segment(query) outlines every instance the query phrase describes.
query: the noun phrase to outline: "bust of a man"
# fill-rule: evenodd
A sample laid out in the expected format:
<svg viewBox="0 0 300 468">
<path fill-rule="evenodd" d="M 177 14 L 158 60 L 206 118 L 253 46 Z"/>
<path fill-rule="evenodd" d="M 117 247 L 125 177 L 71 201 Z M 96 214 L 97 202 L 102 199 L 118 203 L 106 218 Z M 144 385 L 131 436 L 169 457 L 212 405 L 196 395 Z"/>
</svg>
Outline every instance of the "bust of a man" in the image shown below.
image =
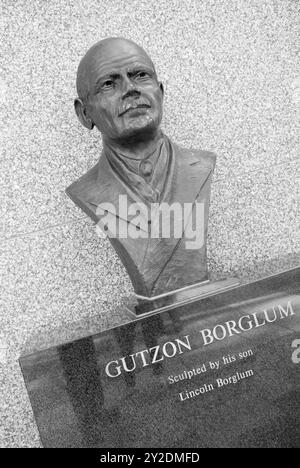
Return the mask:
<svg viewBox="0 0 300 468">
<path fill-rule="evenodd" d="M 103 229 L 122 261 L 131 279 L 137 295 L 150 298 L 207 280 L 206 241 L 211 180 L 215 162 L 215 154 L 206 151 L 185 149 L 173 143 L 160 129 L 162 116 L 164 91 L 162 83 L 158 79 L 153 62 L 144 50 L 132 41 L 121 38 L 108 38 L 97 43 L 88 51 L 79 64 L 77 78 L 77 88 L 78 96 L 75 100 L 75 110 L 80 121 L 89 131 L 96 127 L 102 135 L 103 150 L 98 163 L 66 189 L 67 193 L 74 202 Z"/>
</svg>

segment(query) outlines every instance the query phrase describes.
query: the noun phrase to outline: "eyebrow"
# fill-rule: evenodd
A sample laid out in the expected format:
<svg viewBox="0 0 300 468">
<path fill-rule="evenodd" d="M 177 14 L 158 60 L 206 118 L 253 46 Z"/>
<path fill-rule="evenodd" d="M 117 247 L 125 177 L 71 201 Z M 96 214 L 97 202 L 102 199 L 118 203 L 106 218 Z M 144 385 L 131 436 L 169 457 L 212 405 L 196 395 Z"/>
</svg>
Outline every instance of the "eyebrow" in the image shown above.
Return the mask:
<svg viewBox="0 0 300 468">
<path fill-rule="evenodd" d="M 95 88 L 99 88 L 97 87 L 106 80 L 111 79 L 115 79 L 119 77 L 120 77 L 120 73 L 116 71 L 112 71 L 112 72 L 106 74 L 98 78 L 95 84 Z M 129 72 L 132 76 L 133 75 L 140 70 L 145 70 L 154 74 L 156 72 L 150 66 L 142 64 L 138 64 L 131 66 Z"/>
</svg>

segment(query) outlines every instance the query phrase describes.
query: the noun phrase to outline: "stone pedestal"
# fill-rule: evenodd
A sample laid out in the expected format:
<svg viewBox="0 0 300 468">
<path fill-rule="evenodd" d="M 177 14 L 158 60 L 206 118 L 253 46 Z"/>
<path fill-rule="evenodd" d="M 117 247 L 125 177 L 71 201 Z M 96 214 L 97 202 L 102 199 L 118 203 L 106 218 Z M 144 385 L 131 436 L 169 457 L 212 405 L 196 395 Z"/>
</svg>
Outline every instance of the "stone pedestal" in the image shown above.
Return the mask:
<svg viewBox="0 0 300 468">
<path fill-rule="evenodd" d="M 168 310 L 174 310 L 181 306 L 198 301 L 207 297 L 216 295 L 238 286 L 239 286 L 240 282 L 237 278 L 231 278 L 212 282 L 208 280 L 200 283 L 163 294 L 149 298 L 144 296 L 135 295 L 128 299 L 124 304 L 127 309 L 134 315 L 139 316 L 144 316 L 153 313 L 164 312 Z"/>
<path fill-rule="evenodd" d="M 136 318 L 130 322 L 112 329 L 63 342 L 39 351 L 29 352 L 19 359 L 36 421 L 44 447 L 151 448 L 198 448 L 209 447 L 248 448 L 268 447 L 285 448 L 300 447 L 300 378 L 299 371 L 300 345 L 300 267 L 259 281 L 240 286 L 167 310 Z M 209 283 L 201 288 L 210 288 Z"/>
</svg>

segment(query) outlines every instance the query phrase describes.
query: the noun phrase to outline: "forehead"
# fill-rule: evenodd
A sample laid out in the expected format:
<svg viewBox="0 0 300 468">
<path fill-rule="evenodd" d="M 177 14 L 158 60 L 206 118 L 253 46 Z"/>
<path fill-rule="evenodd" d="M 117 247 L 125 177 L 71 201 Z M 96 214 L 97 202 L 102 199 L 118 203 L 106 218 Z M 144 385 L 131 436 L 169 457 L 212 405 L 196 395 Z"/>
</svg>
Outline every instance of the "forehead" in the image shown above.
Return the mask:
<svg viewBox="0 0 300 468">
<path fill-rule="evenodd" d="M 150 68 L 156 74 L 154 64 L 146 52 L 139 46 L 133 42 L 119 38 L 113 38 L 101 41 L 91 48 L 83 58 L 79 65 L 77 75 L 77 88 L 79 95 L 83 95 L 87 92 L 92 91 L 97 81 L 101 78 L 110 74 L 124 73 L 128 69 L 139 66 Z"/>
<path fill-rule="evenodd" d="M 149 57 L 142 54 L 135 53 L 133 54 L 114 54 L 113 56 L 107 57 L 102 55 L 95 57 L 91 65 L 90 69 L 90 73 L 91 81 L 99 79 L 99 77 L 107 75 L 112 73 L 116 73 L 129 70 L 131 68 L 137 66 L 141 66 L 155 70 L 153 64 Z"/>
</svg>

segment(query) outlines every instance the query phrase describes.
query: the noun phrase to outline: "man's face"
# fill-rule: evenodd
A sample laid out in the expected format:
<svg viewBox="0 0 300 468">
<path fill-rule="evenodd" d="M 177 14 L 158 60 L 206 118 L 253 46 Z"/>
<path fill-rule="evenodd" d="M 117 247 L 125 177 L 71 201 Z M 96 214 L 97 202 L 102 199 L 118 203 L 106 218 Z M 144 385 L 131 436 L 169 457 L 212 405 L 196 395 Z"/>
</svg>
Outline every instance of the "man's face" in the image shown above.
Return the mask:
<svg viewBox="0 0 300 468">
<path fill-rule="evenodd" d="M 102 134 L 112 139 L 124 139 L 152 131 L 158 128 L 161 122 L 163 93 L 160 84 L 157 80 L 155 69 L 151 61 L 144 51 L 133 43 L 121 39 L 106 43 L 93 54 L 86 79 L 88 80 L 88 100 L 86 109 L 88 114 Z"/>
</svg>

